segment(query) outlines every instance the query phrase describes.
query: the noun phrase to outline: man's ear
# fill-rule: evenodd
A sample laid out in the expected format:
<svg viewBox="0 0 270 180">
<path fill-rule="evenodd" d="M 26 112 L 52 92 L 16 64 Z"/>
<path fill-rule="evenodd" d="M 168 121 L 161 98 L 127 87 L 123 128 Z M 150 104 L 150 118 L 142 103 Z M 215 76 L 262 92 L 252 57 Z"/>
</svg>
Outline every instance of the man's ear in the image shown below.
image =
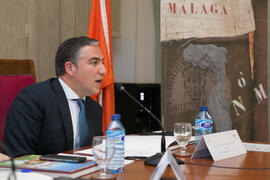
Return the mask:
<svg viewBox="0 0 270 180">
<path fill-rule="evenodd" d="M 75 73 L 77 69 L 75 65 L 69 61 L 68 60 L 65 64 L 65 68 L 66 74 L 70 75 L 68 76 L 73 76 Z"/>
</svg>

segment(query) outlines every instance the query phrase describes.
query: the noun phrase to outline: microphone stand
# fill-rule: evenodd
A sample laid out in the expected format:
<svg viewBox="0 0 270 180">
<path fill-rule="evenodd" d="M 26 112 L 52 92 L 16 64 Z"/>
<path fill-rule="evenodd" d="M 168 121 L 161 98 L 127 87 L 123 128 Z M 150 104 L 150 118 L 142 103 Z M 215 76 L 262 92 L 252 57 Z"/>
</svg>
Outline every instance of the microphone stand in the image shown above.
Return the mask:
<svg viewBox="0 0 270 180">
<path fill-rule="evenodd" d="M 158 166 L 157 165 L 162 157 L 164 153 L 166 148 L 165 149 L 166 144 L 165 139 L 165 134 L 163 126 L 158 118 L 148 109 L 143 105 L 128 92 L 123 85 L 119 85 L 118 88 L 119 90 L 124 92 L 127 95 L 134 101 L 142 108 L 151 115 L 151 117 L 155 119 L 158 123 L 160 126 L 162 131 L 161 142 L 161 153 L 158 153 L 154 155 L 147 158 L 144 162 L 145 165 L 156 166 Z"/>
<path fill-rule="evenodd" d="M 16 180 L 17 178 L 16 179 L 15 166 L 14 159 L 12 154 L 9 148 L 4 144 L 0 141 L 0 146 L 4 152 L 6 152 L 9 157 L 10 157 L 11 165 L 11 169 L 12 171 L 10 175 L 9 176 L 8 180 L 12 179 L 11 177 L 11 176 L 15 177 L 13 179 Z"/>
</svg>

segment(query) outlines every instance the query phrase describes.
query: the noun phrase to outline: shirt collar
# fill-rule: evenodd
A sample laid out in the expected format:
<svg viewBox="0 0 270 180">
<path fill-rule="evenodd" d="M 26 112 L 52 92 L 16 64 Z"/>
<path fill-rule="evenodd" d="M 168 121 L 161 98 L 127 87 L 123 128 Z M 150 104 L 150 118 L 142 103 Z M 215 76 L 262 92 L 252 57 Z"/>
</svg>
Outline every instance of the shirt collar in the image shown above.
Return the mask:
<svg viewBox="0 0 270 180">
<path fill-rule="evenodd" d="M 79 99 L 80 97 L 66 84 L 59 76 L 58 79 L 63 89 L 68 100 Z M 85 96 L 80 99 L 83 99 L 85 101 L 86 96 L 85 98 Z"/>
</svg>

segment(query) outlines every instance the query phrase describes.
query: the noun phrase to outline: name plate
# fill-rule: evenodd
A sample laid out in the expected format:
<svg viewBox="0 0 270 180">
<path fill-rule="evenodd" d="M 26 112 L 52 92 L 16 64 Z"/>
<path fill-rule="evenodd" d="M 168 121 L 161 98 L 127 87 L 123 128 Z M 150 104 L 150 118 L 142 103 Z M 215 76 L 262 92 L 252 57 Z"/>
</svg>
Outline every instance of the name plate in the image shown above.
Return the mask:
<svg viewBox="0 0 270 180">
<path fill-rule="evenodd" d="M 246 154 L 247 152 L 243 145 L 241 140 L 236 130 L 232 130 L 228 131 L 216 133 L 205 135 L 201 138 L 195 150 L 192 155 L 192 159 L 205 157 L 210 155 L 213 159 L 215 161 L 216 161 L 233 157 L 243 154 Z"/>
</svg>

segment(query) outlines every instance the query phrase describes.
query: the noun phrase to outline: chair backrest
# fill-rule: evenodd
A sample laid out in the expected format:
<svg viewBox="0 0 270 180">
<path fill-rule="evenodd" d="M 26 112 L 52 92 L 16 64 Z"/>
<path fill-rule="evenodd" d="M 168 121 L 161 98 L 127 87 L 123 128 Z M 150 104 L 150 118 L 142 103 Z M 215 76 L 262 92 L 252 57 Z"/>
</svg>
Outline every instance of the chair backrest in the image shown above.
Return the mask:
<svg viewBox="0 0 270 180">
<path fill-rule="evenodd" d="M 36 77 L 33 60 L 27 59 L 22 60 L 0 59 L 0 141 L 2 141 L 3 143 L 4 137 L 4 132 L 7 114 L 10 106 L 13 100 L 20 90 L 26 86 L 35 83 L 36 79 Z"/>
<path fill-rule="evenodd" d="M 22 60 L 14 59 L 15 60 L 9 59 L 0 59 L 0 75 L 24 75 L 26 74 L 31 75 L 33 76 L 35 81 L 36 81 L 36 75 L 35 71 L 34 64 L 33 60 L 29 59 L 20 59 Z"/>
</svg>

